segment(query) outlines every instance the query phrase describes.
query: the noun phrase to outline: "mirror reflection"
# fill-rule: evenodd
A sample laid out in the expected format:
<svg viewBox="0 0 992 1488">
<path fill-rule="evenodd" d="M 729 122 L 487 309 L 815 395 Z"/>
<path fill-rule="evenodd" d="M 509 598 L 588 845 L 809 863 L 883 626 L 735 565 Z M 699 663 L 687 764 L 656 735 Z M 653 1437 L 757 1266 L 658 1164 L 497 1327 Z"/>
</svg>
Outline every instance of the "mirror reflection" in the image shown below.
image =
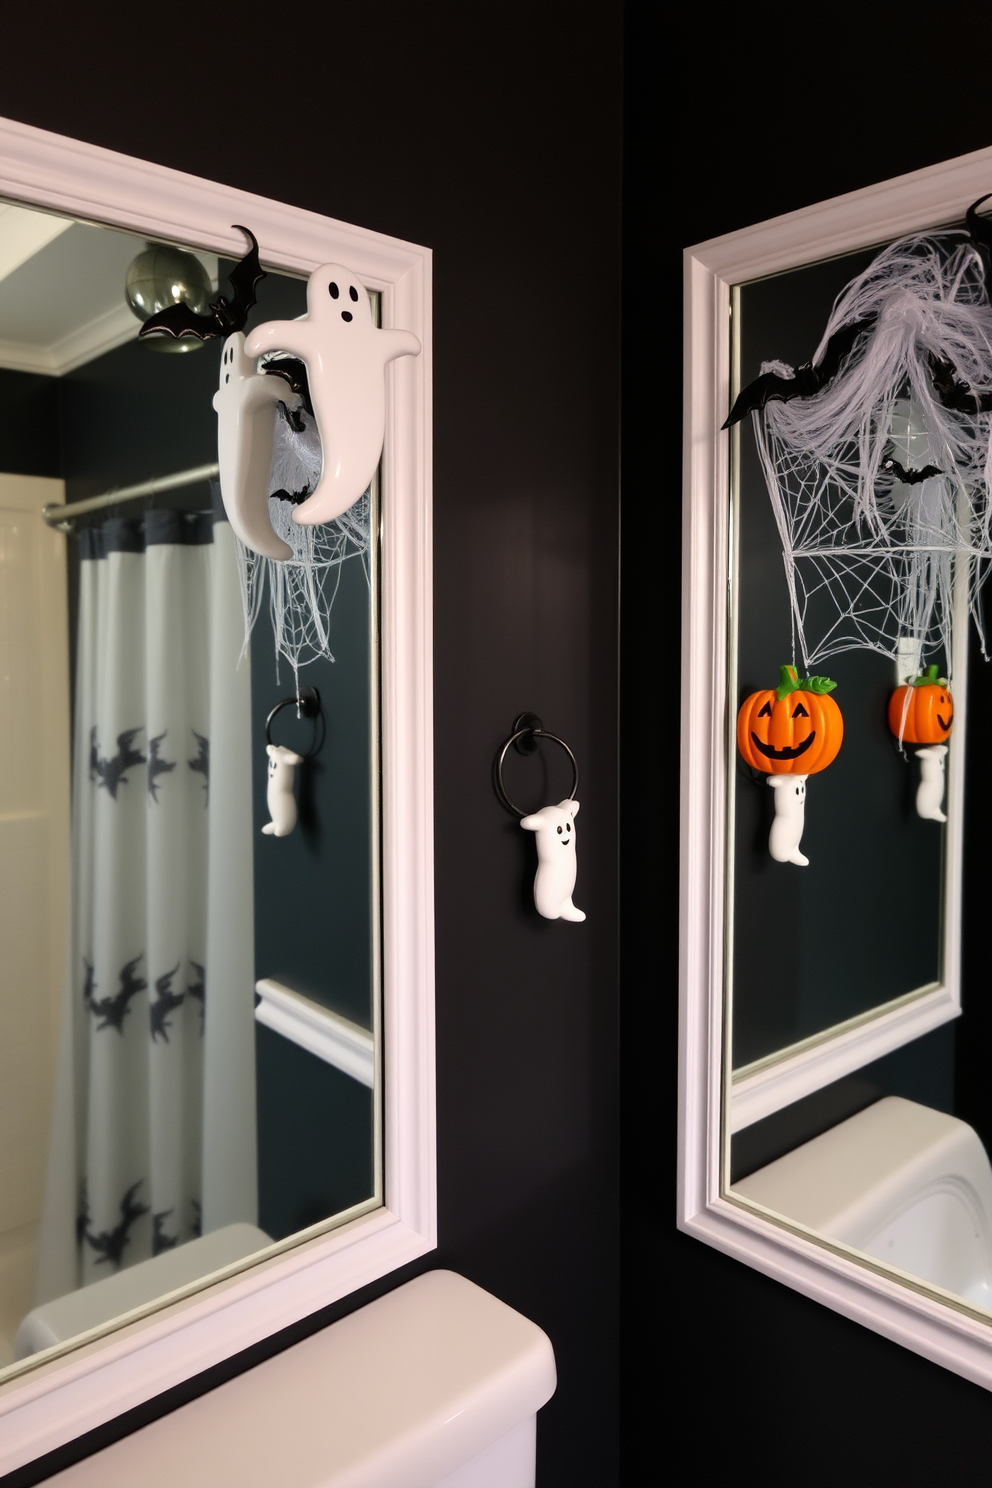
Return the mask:
<svg viewBox="0 0 992 1488">
<path fill-rule="evenodd" d="M 12 205 L 0 206 L 0 690 L 0 876 L 0 1130 L 0 1366 L 12 1366 L 320 1227 L 380 1202 L 377 1069 L 379 899 L 377 703 L 376 486 L 312 543 L 305 560 L 277 564 L 243 550 L 227 521 L 217 479 L 217 413 L 224 340 L 138 340 L 142 319 L 182 299 L 199 313 L 226 287 L 232 261 Z M 268 486 L 272 528 L 292 530 L 292 510 L 310 491 L 321 458 L 314 423 L 280 381 Z M 246 327 L 306 311 L 306 281 L 267 270 Z M 303 612 L 300 592 L 319 593 L 320 603 Z"/>
<path fill-rule="evenodd" d="M 725 1084 L 725 1193 L 978 1308 L 992 1309 L 992 1139 L 982 1055 L 986 1021 L 979 1004 L 959 1001 L 963 833 L 987 803 L 975 752 L 965 781 L 965 754 L 987 725 L 992 694 L 977 596 L 987 569 L 989 409 L 992 405 L 992 326 L 985 229 L 970 216 L 966 226 L 815 264 L 735 289 L 733 327 L 735 391 L 751 389 L 732 454 L 731 718 L 738 721 L 732 758 L 728 909 L 732 947 L 727 973 L 731 1065 Z M 815 755 L 833 728 L 843 736 L 823 767 Z M 841 713 L 839 726 L 822 708 L 824 698 Z"/>
</svg>

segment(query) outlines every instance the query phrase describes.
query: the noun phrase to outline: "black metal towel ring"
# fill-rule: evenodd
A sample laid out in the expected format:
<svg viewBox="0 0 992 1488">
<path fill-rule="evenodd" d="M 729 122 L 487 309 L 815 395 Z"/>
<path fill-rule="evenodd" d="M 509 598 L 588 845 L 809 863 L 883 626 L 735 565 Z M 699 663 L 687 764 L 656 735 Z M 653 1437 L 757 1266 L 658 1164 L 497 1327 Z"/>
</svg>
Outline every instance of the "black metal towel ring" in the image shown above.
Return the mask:
<svg viewBox="0 0 992 1488">
<path fill-rule="evenodd" d="M 527 814 L 513 803 L 506 792 L 502 776 L 504 759 L 512 744 L 520 754 L 530 755 L 537 749 L 537 740 L 544 738 L 560 746 L 568 756 L 572 766 L 573 776 L 572 787 L 566 799 L 574 799 L 578 788 L 579 774 L 577 762 L 569 746 L 560 738 L 545 730 L 541 718 L 531 712 L 525 712 L 518 716 L 513 725 L 513 731 L 501 748 L 494 762 L 494 786 L 497 796 L 506 809 L 519 818 L 523 818 Z"/>
<path fill-rule="evenodd" d="M 307 760 L 318 753 L 324 742 L 325 722 L 318 691 L 313 688 L 305 688 L 298 693 L 280 700 L 270 711 L 266 720 L 266 740 L 269 745 L 273 744 L 272 733 L 272 723 L 277 714 L 283 709 L 291 706 L 297 708 L 297 716 L 311 719 L 314 724 L 313 740 L 310 748 L 302 757 Z"/>
</svg>

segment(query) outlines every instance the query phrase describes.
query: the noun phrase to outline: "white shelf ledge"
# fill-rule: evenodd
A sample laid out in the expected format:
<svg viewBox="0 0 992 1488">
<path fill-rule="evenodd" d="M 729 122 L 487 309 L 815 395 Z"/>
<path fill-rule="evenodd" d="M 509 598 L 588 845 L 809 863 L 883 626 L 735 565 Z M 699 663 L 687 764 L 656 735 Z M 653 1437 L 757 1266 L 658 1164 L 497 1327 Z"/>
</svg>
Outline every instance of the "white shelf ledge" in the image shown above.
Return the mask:
<svg viewBox="0 0 992 1488">
<path fill-rule="evenodd" d="M 256 982 L 256 991 L 261 1000 L 255 1010 L 256 1020 L 369 1088 L 373 1088 L 375 1073 L 374 1041 L 369 1031 L 273 980 L 262 979 Z"/>
</svg>

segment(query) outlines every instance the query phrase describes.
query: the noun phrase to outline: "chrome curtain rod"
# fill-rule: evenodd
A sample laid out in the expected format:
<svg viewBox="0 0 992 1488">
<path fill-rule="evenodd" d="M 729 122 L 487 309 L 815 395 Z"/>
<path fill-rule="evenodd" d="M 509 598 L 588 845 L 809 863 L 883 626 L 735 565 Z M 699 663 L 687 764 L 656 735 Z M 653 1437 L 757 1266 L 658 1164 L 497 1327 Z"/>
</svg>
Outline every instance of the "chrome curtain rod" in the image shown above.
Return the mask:
<svg viewBox="0 0 992 1488">
<path fill-rule="evenodd" d="M 218 477 L 219 465 L 213 462 L 179 472 L 101 494 L 93 497 L 62 505 L 50 503 L 43 508 L 42 515 L 46 523 L 65 531 L 70 531 L 72 518 L 126 501 L 184 487 Z"/>
</svg>

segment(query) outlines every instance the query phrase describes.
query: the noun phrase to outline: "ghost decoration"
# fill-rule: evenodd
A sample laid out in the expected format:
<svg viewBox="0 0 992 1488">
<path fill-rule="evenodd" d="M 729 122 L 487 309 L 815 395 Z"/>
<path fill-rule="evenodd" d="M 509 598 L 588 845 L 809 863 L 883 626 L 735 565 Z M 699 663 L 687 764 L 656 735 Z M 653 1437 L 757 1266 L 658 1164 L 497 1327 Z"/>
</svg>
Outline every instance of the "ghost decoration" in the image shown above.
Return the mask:
<svg viewBox="0 0 992 1488">
<path fill-rule="evenodd" d="M 246 351 L 251 358 L 278 351 L 301 358 L 306 365 L 310 396 L 322 448 L 321 478 L 309 498 L 293 510 L 293 520 L 305 526 L 330 522 L 348 510 L 367 490 L 382 453 L 385 423 L 385 366 L 400 356 L 420 354 L 421 342 L 411 331 L 378 328 L 373 324 L 368 294 L 357 278 L 344 266 L 329 263 L 314 271 L 307 285 L 307 314 L 298 320 L 265 322 L 247 338 Z"/>
<path fill-rule="evenodd" d="M 212 402 L 218 417 L 218 457 L 221 494 L 228 519 L 234 532 L 249 549 L 263 556 L 281 561 L 292 557 L 292 548 L 274 532 L 269 516 L 268 499 L 274 428 L 278 402 L 294 407 L 299 401 L 283 379 L 258 374 L 254 359 L 246 355 L 244 334 L 236 332 L 225 340 L 221 361 L 220 384 Z"/>
<path fill-rule="evenodd" d="M 801 853 L 799 845 L 803 834 L 807 775 L 770 775 L 766 781 L 774 790 L 775 813 L 769 837 L 769 854 L 776 862 L 807 866 L 810 860 Z"/>
<path fill-rule="evenodd" d="M 297 820 L 297 808 L 294 790 L 295 768 L 303 762 L 303 757 L 284 746 L 268 744 L 266 750 L 269 760 L 268 771 L 267 806 L 272 820 L 262 827 L 263 834 L 278 837 L 288 836 L 295 828 Z"/>
<path fill-rule="evenodd" d="M 579 809 L 579 802 L 567 798 L 556 806 L 550 805 L 533 814 L 523 817 L 520 822 L 522 828 L 535 833 L 538 858 L 538 867 L 534 885 L 535 906 L 541 917 L 579 922 L 586 920 L 586 914 L 575 907 L 571 900 L 576 878 L 576 862 L 574 818 Z"/>
<path fill-rule="evenodd" d="M 921 818 L 944 823 L 947 819 L 942 809 L 945 783 L 945 762 L 949 747 L 943 743 L 918 749 L 915 754 L 920 765 L 921 777 L 916 796 L 916 811 Z"/>
</svg>

